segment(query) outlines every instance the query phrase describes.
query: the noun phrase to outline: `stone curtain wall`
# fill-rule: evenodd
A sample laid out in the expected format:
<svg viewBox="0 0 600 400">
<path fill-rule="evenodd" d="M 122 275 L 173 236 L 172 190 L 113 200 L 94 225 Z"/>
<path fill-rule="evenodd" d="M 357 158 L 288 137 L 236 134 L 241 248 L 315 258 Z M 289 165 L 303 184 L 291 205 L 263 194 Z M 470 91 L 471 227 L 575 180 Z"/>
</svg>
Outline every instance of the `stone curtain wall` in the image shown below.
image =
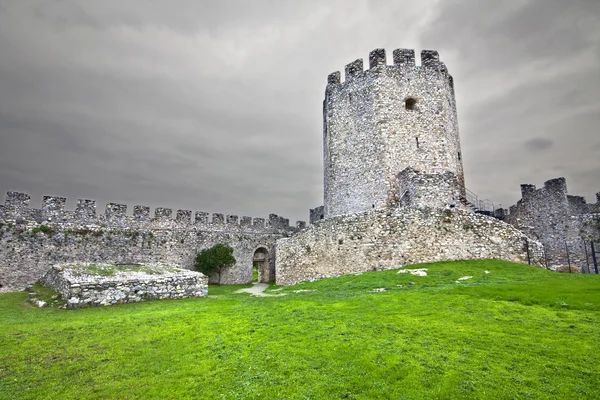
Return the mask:
<svg viewBox="0 0 600 400">
<path fill-rule="evenodd" d="M 102 306 L 161 299 L 177 299 L 206 296 L 208 292 L 208 277 L 198 272 L 171 268 L 174 272 L 167 272 L 159 275 L 133 272 L 111 276 L 78 276 L 73 273 L 69 264 L 59 264 L 52 267 L 40 280 L 41 284 L 55 289 L 67 303 L 67 308 L 78 308 L 92 306 Z"/>
<path fill-rule="evenodd" d="M 536 238 L 544 244 L 549 268 L 564 270 L 570 266 L 583 270 L 590 256 L 586 256 L 585 241 L 589 247 L 589 240 L 600 241 L 600 193 L 597 194 L 597 203 L 588 205 L 583 197 L 568 195 L 566 180 L 562 177 L 546 181 L 543 187 L 538 189 L 534 185 L 528 184 L 521 185 L 522 199 L 515 205 L 510 207 L 510 213 L 505 217 L 506 222 L 529 235 Z"/>
<path fill-rule="evenodd" d="M 181 265 L 185 268 L 192 268 L 197 251 L 221 242 L 234 248 L 234 256 L 237 261 L 236 266 L 225 270 L 221 277 L 221 283 L 235 284 L 251 282 L 253 252 L 260 247 L 266 248 L 272 256 L 276 239 L 292 234 L 297 228 L 290 227 L 287 219 L 271 214 L 269 219 L 244 217 L 240 219 L 234 215 L 213 214 L 211 220 L 207 212 L 196 212 L 192 222 L 192 211 L 178 210 L 173 220 L 172 209 L 156 208 L 154 217 L 150 217 L 150 207 L 135 206 L 131 217 L 126 215 L 127 205 L 108 203 L 104 215 L 97 215 L 95 202 L 88 200 L 79 200 L 75 211 L 65 211 L 65 198 L 45 196 L 41 210 L 29 208 L 29 195 L 9 191 L 4 206 L 0 206 L 0 291 L 21 290 L 39 278 L 53 265 L 60 262 L 87 262 L 128 263 L 161 262 Z M 211 276 L 211 281 L 215 281 L 216 276 Z M 303 226 L 303 222 L 299 221 L 298 226 Z"/>
<path fill-rule="evenodd" d="M 384 208 L 394 194 L 398 174 L 408 167 L 429 174 L 453 173 L 464 196 L 464 178 L 460 146 L 453 81 L 446 68 L 435 51 L 422 51 L 421 56 L 421 66 L 415 66 L 414 50 L 401 49 L 394 51 L 394 65 L 387 65 L 384 49 L 378 49 L 371 52 L 369 70 L 364 70 L 361 58 L 345 67 L 345 80 L 342 84 L 339 71 L 329 76 L 324 100 L 324 155 L 325 217 L 348 214 Z M 415 103 L 411 110 L 406 105 L 406 99 L 413 99 Z"/>
<path fill-rule="evenodd" d="M 373 270 L 393 269 L 408 264 L 451 260 L 495 258 L 524 263 L 528 263 L 527 246 L 532 265 L 543 266 L 544 259 L 542 245 L 511 226 L 493 218 L 459 209 L 428 209 L 400 208 L 390 212 L 377 210 L 357 214 L 329 218 L 313 225 L 291 237 L 277 240 L 276 268 L 277 284 L 289 285 L 302 281 Z"/>
</svg>

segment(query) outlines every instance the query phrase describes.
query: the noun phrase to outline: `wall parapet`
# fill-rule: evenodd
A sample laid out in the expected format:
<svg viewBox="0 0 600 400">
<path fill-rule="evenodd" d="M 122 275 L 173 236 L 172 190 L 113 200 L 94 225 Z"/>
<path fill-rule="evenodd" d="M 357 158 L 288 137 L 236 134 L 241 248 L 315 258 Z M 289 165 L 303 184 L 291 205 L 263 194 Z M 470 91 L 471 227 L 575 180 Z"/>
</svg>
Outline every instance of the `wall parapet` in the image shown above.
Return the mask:
<svg viewBox="0 0 600 400">
<path fill-rule="evenodd" d="M 266 224 L 264 218 L 254 218 L 245 216 L 240 219 L 237 215 L 214 213 L 209 220 L 209 213 L 202 211 L 198 211 L 194 213 L 190 210 L 177 210 L 174 218 L 172 208 L 157 207 L 152 218 L 150 207 L 139 205 L 134 206 L 132 216 L 127 215 L 127 205 L 116 203 L 107 203 L 104 214 L 98 215 L 96 201 L 88 199 L 78 199 L 75 210 L 71 211 L 65 209 L 66 197 L 44 196 L 42 202 L 42 207 L 38 209 L 29 207 L 31 199 L 28 194 L 19 192 L 9 191 L 6 195 L 5 204 L 0 206 L 0 222 L 9 223 L 34 224 L 43 224 L 71 228 L 81 226 L 115 227 L 137 229 L 188 229 L 192 226 L 198 226 L 204 231 L 228 229 L 243 231 L 267 233 L 292 232 L 297 230 L 298 226 L 290 226 L 289 219 L 271 213 Z"/>
<path fill-rule="evenodd" d="M 439 54 L 436 50 L 422 50 L 420 56 L 421 65 L 417 66 L 415 62 L 415 49 L 395 49 L 393 52 L 393 65 L 387 64 L 386 50 L 382 48 L 371 50 L 368 57 L 369 63 L 369 68 L 365 71 L 363 59 L 360 58 L 346 65 L 344 69 L 345 75 L 345 81 L 341 82 L 341 75 L 338 70 L 328 75 L 327 80 L 327 85 L 337 85 L 348 82 L 366 72 L 376 71 L 383 71 L 383 68 L 417 68 L 423 70 L 440 72 L 447 77 L 449 84 L 453 89 L 453 79 L 448 73 L 448 69 L 444 63 L 440 61 Z"/>
</svg>

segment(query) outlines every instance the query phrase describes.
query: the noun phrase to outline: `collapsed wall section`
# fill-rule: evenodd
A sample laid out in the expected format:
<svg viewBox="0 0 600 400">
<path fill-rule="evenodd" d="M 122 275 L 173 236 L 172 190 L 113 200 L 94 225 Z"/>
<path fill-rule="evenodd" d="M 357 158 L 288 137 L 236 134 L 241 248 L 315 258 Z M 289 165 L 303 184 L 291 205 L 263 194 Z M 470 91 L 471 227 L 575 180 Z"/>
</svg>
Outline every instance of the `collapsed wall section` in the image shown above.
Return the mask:
<svg viewBox="0 0 600 400">
<path fill-rule="evenodd" d="M 103 306 L 151 300 L 178 299 L 197 297 L 206 297 L 208 290 L 208 277 L 198 272 L 181 269 L 172 265 L 155 265 L 139 264 L 131 267 L 136 267 L 141 271 L 131 272 L 117 272 L 113 275 L 107 276 L 81 273 L 91 266 L 96 269 L 106 267 L 105 272 L 109 268 L 118 270 L 118 266 L 89 264 L 88 265 L 63 263 L 55 265 L 40 279 L 40 283 L 44 286 L 50 287 L 59 292 L 69 308 L 77 308 L 93 306 Z"/>
<path fill-rule="evenodd" d="M 539 242 L 532 240 L 511 226 L 493 218 L 457 209 L 429 209 L 399 208 L 392 213 L 376 210 L 369 212 L 330 218 L 313 225 L 289 238 L 279 239 L 277 243 L 276 266 L 277 285 L 290 285 L 302 281 L 374 270 L 394 269 L 409 264 L 439 261 L 485 259 L 495 258 L 539 266 L 543 266 L 543 248 Z"/>
</svg>

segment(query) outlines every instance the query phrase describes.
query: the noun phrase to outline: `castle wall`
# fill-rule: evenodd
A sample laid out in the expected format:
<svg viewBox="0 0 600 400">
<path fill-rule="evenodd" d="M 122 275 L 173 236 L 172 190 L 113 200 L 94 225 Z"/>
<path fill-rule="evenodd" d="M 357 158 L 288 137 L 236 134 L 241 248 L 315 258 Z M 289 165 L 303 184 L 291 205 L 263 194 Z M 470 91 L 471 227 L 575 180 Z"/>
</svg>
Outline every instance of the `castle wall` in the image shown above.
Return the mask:
<svg viewBox="0 0 600 400">
<path fill-rule="evenodd" d="M 567 270 L 569 265 L 583 271 L 587 268 L 588 259 L 584 245 L 589 247 L 589 241 L 594 240 L 600 242 L 600 224 L 596 222 L 600 219 L 600 195 L 596 204 L 587 204 L 583 197 L 568 195 L 567 186 L 565 178 L 557 178 L 546 181 L 543 187 L 538 189 L 533 185 L 527 184 L 521 185 L 522 199 L 515 205 L 510 208 L 510 213 L 505 217 L 505 221 L 530 236 L 536 238 L 544 244 L 549 269 Z"/>
<path fill-rule="evenodd" d="M 309 218 L 310 225 L 311 224 L 313 224 L 323 219 L 324 219 L 324 206 L 320 206 L 313 209 L 310 209 Z"/>
<path fill-rule="evenodd" d="M 97 215 L 95 202 L 88 200 L 79 200 L 75 211 L 64 210 L 66 198 L 45 196 L 41 209 L 29 208 L 29 195 L 9 191 L 4 207 L 0 207 L 0 291 L 20 290 L 38 279 L 54 264 L 62 262 L 147 263 L 160 262 L 179 265 L 192 270 L 195 256 L 199 250 L 221 243 L 231 246 L 237 262 L 235 266 L 224 271 L 221 277 L 221 283 L 235 284 L 252 282 L 252 261 L 255 250 L 261 247 L 268 249 L 270 262 L 274 268 L 274 246 L 277 239 L 291 234 L 298 229 L 289 226 L 289 220 L 271 213 L 269 219 L 244 217 L 240 219 L 234 215 L 213 214 L 211 219 L 207 212 L 196 212 L 192 222 L 192 212 L 188 210 L 178 210 L 174 219 L 172 210 L 167 208 L 157 208 L 152 218 L 149 207 L 135 206 L 132 216 L 126 215 L 127 205 L 108 203 L 104 215 Z M 216 276 L 211 276 L 210 281 L 215 282 Z"/>
<path fill-rule="evenodd" d="M 374 270 L 394 269 L 407 264 L 454 260 L 466 260 L 495 258 L 524 263 L 528 263 L 528 250 L 532 265 L 543 266 L 543 249 L 540 243 L 527 237 L 511 226 L 493 218 L 458 209 L 429 209 L 399 208 L 393 212 L 377 210 L 346 216 L 332 217 L 308 228 L 289 238 L 284 238 L 277 241 L 276 267 L 277 285 L 289 285 L 302 281 Z"/>
<path fill-rule="evenodd" d="M 397 175 L 408 167 L 427 174 L 453 173 L 464 196 L 464 177 L 460 147 L 453 81 L 444 64 L 440 62 L 436 51 L 423 51 L 421 55 L 421 66 L 414 66 L 414 50 L 400 50 L 394 51 L 394 65 L 387 65 L 384 49 L 372 51 L 370 57 L 370 69 L 363 71 L 362 59 L 347 65 L 345 82 L 341 83 L 339 72 L 329 75 L 324 104 L 324 148 L 325 218 L 386 207 L 394 195 Z M 414 100 L 414 106 L 407 105 L 406 99 Z"/>
<path fill-rule="evenodd" d="M 458 206 L 461 207 L 460 199 L 462 195 L 461 190 L 462 186 L 455 174 L 451 172 L 447 172 L 439 174 L 428 174 L 419 172 L 409 167 L 402 171 L 397 177 L 397 187 L 390 203 L 388 207 L 394 207 L 398 206 L 405 207 L 422 208 L 426 207 L 437 208 L 442 208 Z"/>
</svg>

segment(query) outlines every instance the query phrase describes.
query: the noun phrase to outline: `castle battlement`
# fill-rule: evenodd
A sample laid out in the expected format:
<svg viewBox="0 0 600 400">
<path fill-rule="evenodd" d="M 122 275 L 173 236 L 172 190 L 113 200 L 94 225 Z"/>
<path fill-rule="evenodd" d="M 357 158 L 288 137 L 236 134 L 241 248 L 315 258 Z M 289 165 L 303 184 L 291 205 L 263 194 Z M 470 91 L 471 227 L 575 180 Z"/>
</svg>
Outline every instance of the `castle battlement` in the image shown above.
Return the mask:
<svg viewBox="0 0 600 400">
<path fill-rule="evenodd" d="M 213 213 L 209 220 L 209 212 L 197 211 L 193 214 L 191 210 L 177 210 L 173 219 L 173 209 L 162 207 L 155 208 L 153 217 L 151 217 L 151 209 L 147 206 L 137 205 L 133 207 L 133 216 L 127 215 L 127 205 L 116 203 L 107 203 L 103 214 L 98 215 L 96 200 L 84 199 L 78 199 L 74 212 L 66 209 L 66 197 L 44 196 L 42 200 L 42 205 L 40 209 L 30 207 L 31 196 L 25 193 L 8 191 L 5 198 L 5 204 L 0 206 L 0 221 L 27 224 L 26 223 L 68 226 L 82 226 L 95 225 L 99 226 L 142 229 L 153 229 L 167 227 L 177 229 L 187 229 L 194 226 L 207 230 L 229 228 L 245 231 L 278 232 L 292 232 L 305 226 L 305 221 L 297 221 L 296 227 L 290 226 L 289 219 L 271 213 L 268 219 L 245 216 L 240 217 L 232 214 Z"/>
<path fill-rule="evenodd" d="M 423 71 L 428 72 L 432 71 L 442 75 L 450 84 L 453 88 L 453 78 L 448 74 L 448 70 L 444 63 L 440 61 L 438 52 L 434 50 L 422 50 L 420 60 L 421 64 L 418 67 L 415 63 L 415 51 L 412 49 L 397 49 L 393 51 L 393 65 L 387 65 L 386 51 L 382 48 L 373 50 L 369 54 L 369 69 L 365 70 L 362 58 L 357 59 L 345 66 L 345 81 L 341 83 L 341 74 L 339 70 L 328 75 L 327 81 L 328 85 L 336 85 L 349 82 L 355 78 L 366 75 L 370 73 L 380 73 L 385 69 L 392 71 L 404 70 Z"/>
<path fill-rule="evenodd" d="M 459 197 L 466 197 L 453 81 L 436 50 L 422 50 L 421 55 L 421 65 L 415 65 L 415 51 L 411 49 L 396 49 L 393 53 L 393 65 L 387 65 L 386 49 L 378 48 L 369 53 L 369 69 L 365 70 L 362 59 L 358 59 L 345 66 L 345 81 L 341 83 L 341 75 L 338 70 L 328 76 L 323 110 L 324 166 L 324 218 L 384 208 L 393 203 L 396 196 L 398 174 L 409 168 L 430 176 L 453 177 L 449 185 L 458 189 Z M 448 197 L 446 192 L 442 197 Z"/>
</svg>

